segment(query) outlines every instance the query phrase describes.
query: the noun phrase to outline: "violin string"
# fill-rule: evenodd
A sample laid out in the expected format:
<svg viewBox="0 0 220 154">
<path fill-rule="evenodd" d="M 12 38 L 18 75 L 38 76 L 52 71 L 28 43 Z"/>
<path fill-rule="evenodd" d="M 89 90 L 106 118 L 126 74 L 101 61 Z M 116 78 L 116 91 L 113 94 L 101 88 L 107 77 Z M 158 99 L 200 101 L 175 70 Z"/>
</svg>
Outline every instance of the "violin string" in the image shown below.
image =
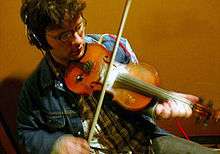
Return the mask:
<svg viewBox="0 0 220 154">
<path fill-rule="evenodd" d="M 193 104 L 188 100 L 182 97 L 172 94 L 169 92 L 161 88 L 160 88 L 148 83 L 146 83 L 140 80 L 130 76 L 126 74 L 120 74 L 117 78 L 114 86 L 119 87 L 125 86 L 128 89 L 130 89 L 134 91 L 140 92 L 144 94 L 150 94 L 150 95 L 159 97 L 161 99 L 170 100 L 168 99 L 176 100 L 180 101 L 191 106 L 193 109 Z"/>
</svg>

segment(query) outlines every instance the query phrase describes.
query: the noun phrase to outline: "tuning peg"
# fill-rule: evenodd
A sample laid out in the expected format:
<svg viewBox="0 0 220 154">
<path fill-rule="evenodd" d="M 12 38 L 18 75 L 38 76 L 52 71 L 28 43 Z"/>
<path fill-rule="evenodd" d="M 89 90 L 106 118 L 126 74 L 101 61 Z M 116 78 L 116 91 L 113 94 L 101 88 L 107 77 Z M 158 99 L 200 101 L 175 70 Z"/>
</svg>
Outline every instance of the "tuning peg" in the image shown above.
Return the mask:
<svg viewBox="0 0 220 154">
<path fill-rule="evenodd" d="M 209 100 L 208 103 L 207 103 L 209 108 L 212 108 L 213 106 L 213 101 L 211 100 Z"/>
<path fill-rule="evenodd" d="M 202 104 L 204 104 L 204 100 L 206 100 L 204 98 L 200 96 L 199 98 L 199 102 Z"/>
<path fill-rule="evenodd" d="M 208 125 L 208 120 L 204 120 L 203 122 L 203 126 L 207 127 Z"/>
<path fill-rule="evenodd" d="M 197 115 L 196 115 L 195 119 L 195 123 L 198 124 L 201 122 L 201 117 Z"/>
<path fill-rule="evenodd" d="M 206 128 L 208 125 L 208 121 L 210 120 L 211 116 L 212 115 L 208 115 L 203 121 L 203 124 Z"/>
</svg>

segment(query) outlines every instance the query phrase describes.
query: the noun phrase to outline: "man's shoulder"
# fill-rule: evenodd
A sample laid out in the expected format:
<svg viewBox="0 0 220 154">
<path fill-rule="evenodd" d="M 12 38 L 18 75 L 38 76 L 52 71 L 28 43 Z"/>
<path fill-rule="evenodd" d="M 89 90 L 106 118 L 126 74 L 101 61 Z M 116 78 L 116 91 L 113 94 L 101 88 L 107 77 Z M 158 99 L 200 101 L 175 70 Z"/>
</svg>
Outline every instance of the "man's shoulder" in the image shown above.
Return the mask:
<svg viewBox="0 0 220 154">
<path fill-rule="evenodd" d="M 112 34 L 87 34 L 85 37 L 85 41 L 88 43 L 98 42 L 103 43 L 104 40 L 104 42 L 108 41 L 112 41 L 115 42 L 117 37 L 116 35 Z M 121 37 L 120 42 L 122 43 L 126 43 L 127 39 L 125 37 Z"/>
<path fill-rule="evenodd" d="M 102 44 L 105 48 L 111 52 L 113 51 L 115 44 L 116 40 L 116 36 L 112 34 L 87 34 L 85 38 L 85 42 L 88 43 L 97 43 Z M 118 49 L 117 48 L 116 61 L 117 61 L 121 63 L 129 63 L 130 59 L 130 56 L 128 52 L 127 53 L 126 44 L 126 40 L 125 38 L 121 38 L 120 41 Z"/>
<path fill-rule="evenodd" d="M 138 63 L 137 57 L 136 56 L 131 47 L 129 42 L 125 37 L 121 37 L 120 40 L 118 50 L 117 48 L 116 61 L 117 61 L 121 63 L 127 63 L 131 62 L 134 63 Z M 85 37 L 85 42 L 88 43 L 99 43 L 103 45 L 107 50 L 112 51 L 113 51 L 114 47 L 116 42 L 117 36 L 113 34 L 87 34 Z"/>
<path fill-rule="evenodd" d="M 39 63 L 37 66 L 33 71 L 27 78 L 24 83 L 23 87 L 29 89 L 33 89 L 40 86 L 42 87 L 42 86 L 45 82 L 49 82 L 51 79 L 50 75 L 50 71 L 45 58 L 43 58 Z"/>
</svg>

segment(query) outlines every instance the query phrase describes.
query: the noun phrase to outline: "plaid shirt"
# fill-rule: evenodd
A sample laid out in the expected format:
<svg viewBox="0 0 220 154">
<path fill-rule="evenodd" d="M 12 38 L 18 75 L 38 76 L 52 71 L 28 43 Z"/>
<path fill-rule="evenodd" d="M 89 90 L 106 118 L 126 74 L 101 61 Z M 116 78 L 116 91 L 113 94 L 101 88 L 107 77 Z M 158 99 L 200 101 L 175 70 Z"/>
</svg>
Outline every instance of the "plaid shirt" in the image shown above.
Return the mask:
<svg viewBox="0 0 220 154">
<path fill-rule="evenodd" d="M 149 141 L 148 134 L 144 131 L 142 127 L 138 126 L 139 124 L 133 120 L 129 121 L 125 116 L 127 113 L 124 115 L 120 113 L 125 111 L 118 110 L 117 107 L 115 108 L 109 104 L 112 103 L 116 103 L 107 100 L 103 106 L 100 113 L 98 123 L 96 124 L 94 137 L 90 144 L 91 148 L 94 150 L 93 153 L 146 153 L 149 149 Z M 93 118 L 94 112 L 96 110 L 97 100 L 93 95 L 88 97 L 82 97 L 80 102 L 81 106 L 82 123 L 84 127 L 85 137 L 88 138 L 88 134 L 90 129 Z"/>
</svg>

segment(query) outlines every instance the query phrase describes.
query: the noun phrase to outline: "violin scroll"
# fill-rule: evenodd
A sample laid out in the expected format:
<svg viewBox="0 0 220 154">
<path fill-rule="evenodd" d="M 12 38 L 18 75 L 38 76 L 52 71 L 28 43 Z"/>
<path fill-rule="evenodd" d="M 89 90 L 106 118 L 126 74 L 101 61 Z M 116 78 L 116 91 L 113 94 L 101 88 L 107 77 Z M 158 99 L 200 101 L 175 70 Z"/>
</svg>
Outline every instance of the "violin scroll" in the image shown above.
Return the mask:
<svg viewBox="0 0 220 154">
<path fill-rule="evenodd" d="M 206 126 L 208 125 L 208 121 L 212 119 L 213 119 L 217 122 L 220 118 L 220 109 L 217 110 L 213 109 L 213 101 L 211 100 L 206 101 L 202 98 L 200 96 L 200 100 L 199 103 L 195 104 L 192 105 L 194 105 L 193 110 L 196 115 L 196 123 L 198 123 L 202 121 L 202 123 Z"/>
</svg>

